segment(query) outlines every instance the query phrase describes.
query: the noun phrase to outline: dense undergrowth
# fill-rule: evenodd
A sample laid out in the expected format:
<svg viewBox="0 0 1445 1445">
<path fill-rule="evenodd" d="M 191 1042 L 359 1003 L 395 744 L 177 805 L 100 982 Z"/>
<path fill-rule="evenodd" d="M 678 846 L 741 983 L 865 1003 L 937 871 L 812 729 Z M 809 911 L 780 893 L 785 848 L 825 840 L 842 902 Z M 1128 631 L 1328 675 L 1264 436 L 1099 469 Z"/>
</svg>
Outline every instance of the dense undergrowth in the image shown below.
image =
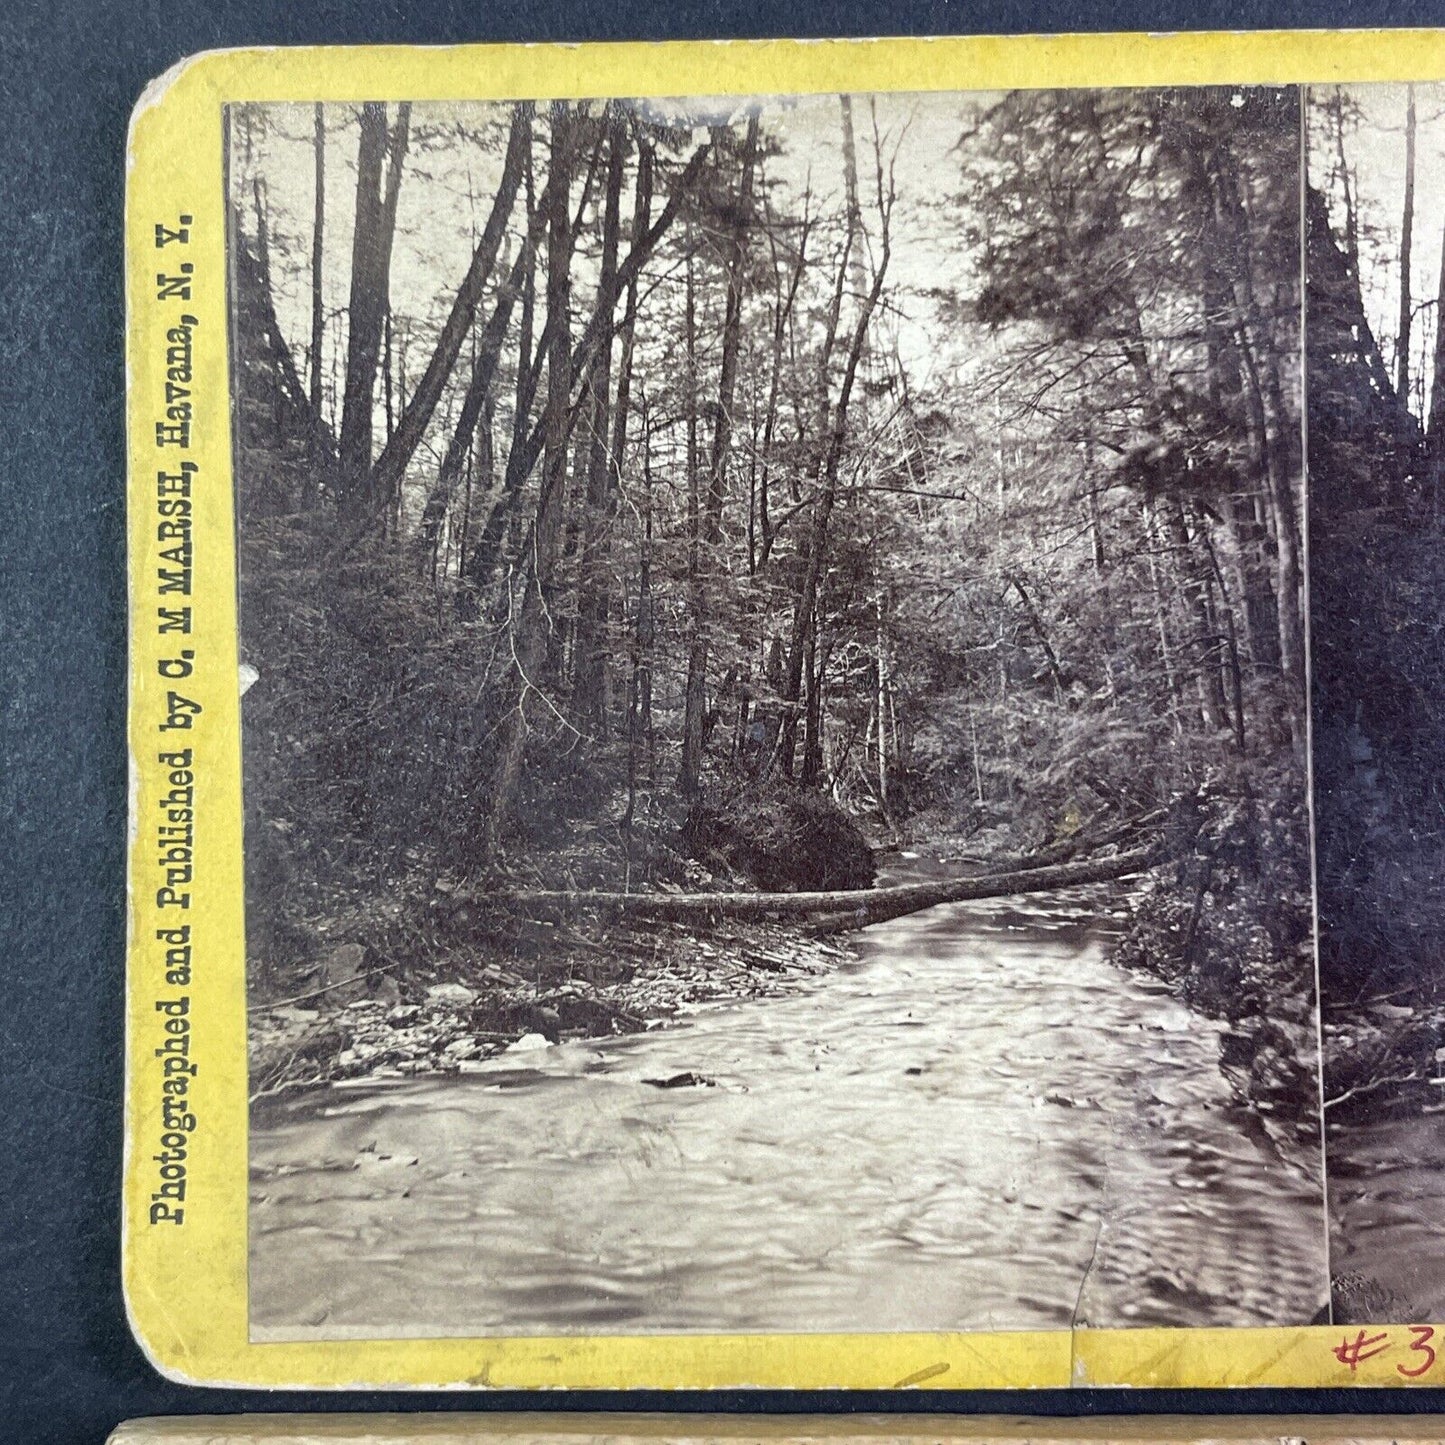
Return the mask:
<svg viewBox="0 0 1445 1445">
<path fill-rule="evenodd" d="M 1314 765 L 1326 1109 L 1331 1123 L 1376 1118 L 1441 1103 L 1445 1034 L 1445 949 L 1439 923 L 1445 892 L 1445 711 L 1445 658 L 1441 646 L 1445 570 L 1439 466 L 1445 410 L 1430 413 L 1431 433 L 1379 378 L 1383 364 L 1362 305 L 1358 265 L 1350 262 L 1323 196 L 1311 191 L 1309 326 Z"/>
<path fill-rule="evenodd" d="M 1134 900 L 1114 957 L 1120 964 L 1163 978 L 1187 1004 L 1228 1024 L 1221 1057 L 1225 1070 L 1245 1099 L 1301 1139 L 1319 1137 L 1318 1027 L 1307 806 L 1290 774 L 1273 773 L 1255 797 L 1238 793 L 1206 800 L 1190 799 L 1172 817 L 1174 858 L 1154 872 Z"/>
</svg>

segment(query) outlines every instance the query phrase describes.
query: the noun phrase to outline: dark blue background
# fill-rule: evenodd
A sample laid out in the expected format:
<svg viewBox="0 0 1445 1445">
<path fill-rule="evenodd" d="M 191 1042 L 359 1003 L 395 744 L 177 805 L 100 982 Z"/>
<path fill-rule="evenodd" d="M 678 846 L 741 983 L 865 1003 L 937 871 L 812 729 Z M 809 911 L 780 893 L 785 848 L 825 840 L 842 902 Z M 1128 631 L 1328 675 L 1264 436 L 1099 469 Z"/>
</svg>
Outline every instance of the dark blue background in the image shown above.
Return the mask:
<svg viewBox="0 0 1445 1445">
<path fill-rule="evenodd" d="M 118 1269 L 125 825 L 122 258 L 123 151 L 128 112 L 145 82 L 191 51 L 252 44 L 624 39 L 1290 26 L 1445 24 L 1445 0 L 1387 4 L 1326 0 L 1118 0 L 1088 8 L 1042 0 L 820 0 L 783 7 L 765 0 L 684 5 L 675 0 L 497 0 L 485 7 L 440 0 L 406 6 L 393 0 L 232 0 L 184 5 L 152 0 L 0 0 L 0 929 L 0 1070 L 5 1147 L 0 1150 L 0 1441 L 97 1443 L 120 1418 L 145 1413 L 290 1409 L 451 1408 L 890 1409 L 901 1402 L 879 1395 L 432 1395 L 280 1395 L 187 1389 L 157 1377 L 134 1346 L 125 1323 Z M 1195 1410 L 1440 1408 L 1437 1392 L 1107 1392 L 911 1396 L 924 1408 L 1067 1414 Z"/>
</svg>

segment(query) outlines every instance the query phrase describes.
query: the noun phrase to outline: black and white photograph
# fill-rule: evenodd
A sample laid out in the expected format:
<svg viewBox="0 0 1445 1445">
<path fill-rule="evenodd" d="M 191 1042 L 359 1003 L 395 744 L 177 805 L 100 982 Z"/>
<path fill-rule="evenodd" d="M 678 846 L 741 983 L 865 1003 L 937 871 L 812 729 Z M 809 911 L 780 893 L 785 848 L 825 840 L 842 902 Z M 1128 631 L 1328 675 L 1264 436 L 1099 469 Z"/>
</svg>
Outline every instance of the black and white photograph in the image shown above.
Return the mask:
<svg viewBox="0 0 1445 1445">
<path fill-rule="evenodd" d="M 1335 1319 L 1343 1322 L 1438 1318 L 1445 1309 L 1445 1267 L 1437 1244 L 1445 1210 L 1445 1000 L 1440 939 L 1445 861 L 1441 632 L 1445 617 L 1445 330 L 1439 323 L 1445 296 L 1445 86 L 1425 84 L 1315 88 L 1309 101 L 1308 208 L 1308 407 L 1315 790 L 1326 1123 Z"/>
<path fill-rule="evenodd" d="M 1400 269 L 1399 97 L 1224 87 L 526 101 L 231 104 L 226 114 L 230 342 L 239 596 L 250 1091 L 249 1316 L 255 1341 L 466 1336 L 856 1333 L 1303 1325 L 1331 1318 L 1323 1124 L 1420 1132 L 1438 1098 L 1434 996 L 1412 971 L 1431 919 L 1392 895 L 1371 918 L 1390 936 L 1335 953 L 1323 1026 L 1336 1047 L 1323 1085 L 1311 846 L 1308 544 L 1355 578 L 1371 546 L 1381 668 L 1412 642 L 1383 613 L 1436 584 L 1435 281 L 1445 203 L 1424 181 L 1445 142 L 1445 93 L 1419 91 L 1410 113 L 1417 261 Z M 1400 803 L 1392 769 L 1428 768 L 1439 725 L 1402 694 L 1394 733 L 1341 720 L 1330 739 L 1348 814 L 1401 840 L 1367 872 L 1403 896 L 1440 834 L 1434 792 Z M 1308 468 L 1324 498 L 1307 517 L 1302 266 L 1308 222 L 1309 315 L 1327 307 L 1335 339 L 1308 342 L 1311 421 L 1324 384 L 1351 396 Z M 1351 1134 L 1352 1158 L 1397 1146 Z M 1439 622 L 1417 617 L 1421 667 Z M 1335 846 L 1332 877 L 1364 876 Z"/>
</svg>

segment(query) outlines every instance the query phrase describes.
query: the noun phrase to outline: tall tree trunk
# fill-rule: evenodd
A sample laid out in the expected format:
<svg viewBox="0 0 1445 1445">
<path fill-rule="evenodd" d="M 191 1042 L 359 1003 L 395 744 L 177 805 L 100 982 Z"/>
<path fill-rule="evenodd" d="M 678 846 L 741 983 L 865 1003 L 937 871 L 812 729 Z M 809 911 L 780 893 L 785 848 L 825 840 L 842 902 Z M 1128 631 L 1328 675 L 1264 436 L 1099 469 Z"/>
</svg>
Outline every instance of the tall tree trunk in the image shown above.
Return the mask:
<svg viewBox="0 0 1445 1445">
<path fill-rule="evenodd" d="M 259 188 L 256 192 L 257 234 L 254 251 L 242 242 L 237 229 L 236 262 L 238 271 L 248 273 L 246 284 L 258 297 L 262 312 L 263 341 L 278 375 L 280 387 L 295 408 L 307 433 L 308 447 L 314 465 L 329 484 L 335 484 L 336 459 L 335 440 L 319 412 L 313 408 L 276 314 L 269 265 L 269 244 L 264 206 Z"/>
<path fill-rule="evenodd" d="M 862 223 L 859 193 L 856 142 L 853 122 L 852 95 L 844 94 L 839 97 L 841 110 L 847 220 L 850 234 L 857 239 L 851 249 L 851 265 L 850 280 L 856 296 L 863 297 L 866 283 L 865 263 L 861 241 Z"/>
<path fill-rule="evenodd" d="M 704 617 L 706 604 L 701 561 L 702 532 L 697 403 L 698 380 L 697 365 L 695 257 L 689 225 L 685 269 L 684 326 L 684 360 L 687 391 L 686 412 L 686 482 L 687 486 L 686 537 L 686 562 L 689 644 L 679 779 L 679 791 L 685 799 L 697 794 L 700 781 L 705 700 L 701 685 L 705 660 Z"/>
<path fill-rule="evenodd" d="M 1294 745 L 1302 754 L 1306 744 L 1308 700 L 1306 674 L 1304 550 L 1301 502 L 1279 432 L 1286 421 L 1279 376 L 1279 357 L 1268 349 L 1263 359 L 1273 425 L 1268 422 L 1271 439 L 1268 499 L 1276 543 L 1275 587 L 1280 639 L 1280 660 Z"/>
<path fill-rule="evenodd" d="M 1428 411 L 1427 437 L 1428 459 L 1428 503 L 1432 518 L 1439 519 L 1442 483 L 1445 478 L 1445 227 L 1442 227 L 1440 276 L 1437 290 L 1436 323 Z"/>
<path fill-rule="evenodd" d="M 538 675 L 547 647 L 568 439 L 567 413 L 572 383 L 572 362 L 568 316 L 573 239 L 569 213 L 573 118 L 565 101 L 552 102 L 549 181 L 545 196 L 548 262 L 547 283 L 547 401 L 542 420 L 544 431 L 543 473 L 531 533 L 530 559 L 524 569 L 523 594 L 518 617 L 509 620 L 515 664 L 514 701 L 503 718 L 488 803 L 484 848 L 488 861 L 498 858 L 521 781 L 528 728 L 526 706 L 530 693 L 538 687 Z"/>
<path fill-rule="evenodd" d="M 1266 533 L 1255 519 L 1255 497 L 1225 497 L 1222 512 L 1227 541 L 1225 567 L 1243 622 L 1243 650 L 1253 676 L 1278 667 L 1278 618 L 1277 607 L 1266 561 Z"/>
<path fill-rule="evenodd" d="M 1243 689 L 1243 673 L 1233 604 L 1215 546 L 1207 528 L 1201 527 L 1201 534 L 1220 599 L 1219 608 L 1224 617 L 1227 675 L 1232 712 L 1231 719 L 1237 749 L 1242 753 L 1246 748 L 1246 722 Z"/>
<path fill-rule="evenodd" d="M 393 318 L 389 305 L 384 316 L 382 358 L 383 396 L 383 411 L 385 423 L 384 441 L 389 441 L 395 426 L 395 410 Z"/>
<path fill-rule="evenodd" d="M 1206 162 L 1206 176 L 1213 198 L 1212 214 L 1217 238 L 1228 259 L 1232 329 L 1251 428 L 1257 432 L 1263 452 L 1265 497 L 1275 541 L 1275 563 L 1280 662 L 1291 731 L 1296 750 L 1304 750 L 1307 720 L 1302 526 L 1289 451 L 1283 432 L 1288 420 L 1277 356 L 1268 327 L 1261 324 L 1250 251 L 1249 226 L 1234 158 L 1222 147 L 1216 147 Z"/>
<path fill-rule="evenodd" d="M 1157 557 L 1156 522 L 1153 506 L 1146 496 L 1140 503 L 1144 534 L 1144 542 L 1153 595 L 1155 618 L 1159 640 L 1160 656 L 1166 682 L 1171 728 L 1177 739 L 1182 733 L 1182 695 L 1168 625 L 1166 592 Z"/>
<path fill-rule="evenodd" d="M 1345 256 L 1350 275 L 1359 279 L 1359 249 L 1357 213 L 1345 147 L 1345 116 L 1343 91 L 1337 86 L 1333 101 L 1332 112 L 1336 153 L 1336 173 L 1339 179 L 1344 206 L 1346 235 Z"/>
<path fill-rule="evenodd" d="M 554 600 L 554 570 L 562 517 L 569 438 L 569 409 L 574 377 L 570 340 L 571 262 L 576 240 L 569 212 L 570 184 L 550 188 L 548 221 L 547 328 L 551 332 L 546 353 L 547 375 L 542 484 L 537 505 L 533 552 L 540 602 L 548 607 Z M 568 176 L 575 151 L 571 134 L 578 121 L 566 103 L 552 102 L 551 167 Z"/>
<path fill-rule="evenodd" d="M 690 193 L 710 150 L 710 145 L 704 144 L 697 149 L 675 181 L 670 195 L 658 218 L 640 238 L 634 238 L 626 260 L 619 266 L 606 305 L 614 307 L 618 297 L 638 277 L 660 241 L 676 219 L 685 198 Z M 531 431 L 522 447 L 514 448 L 509 461 L 509 476 L 516 467 L 515 475 L 523 482 L 531 474 L 545 447 L 547 431 L 544 416 Z M 593 313 L 571 353 L 571 365 L 574 376 L 584 372 L 603 331 L 601 315 Z M 544 342 L 549 338 L 544 327 Z"/>
<path fill-rule="evenodd" d="M 390 299 L 390 275 L 401 174 L 409 139 L 410 103 L 401 103 L 392 128 L 388 145 L 385 188 L 383 196 L 378 254 L 376 258 L 377 282 L 381 298 L 386 367 L 385 382 L 385 442 L 389 444 L 393 434 L 393 385 L 392 348 L 393 320 Z M 379 499 L 390 508 L 390 530 L 394 536 L 399 526 L 401 498 L 399 476 Z M 396 378 L 400 395 L 405 398 L 405 345 L 402 341 L 400 373 Z M 363 502 L 369 509 L 373 504 L 369 489 L 375 484 L 369 476 Z"/>
<path fill-rule="evenodd" d="M 727 286 L 717 407 L 709 464 L 702 551 L 693 595 L 695 606 L 685 697 L 685 722 L 680 788 L 685 797 L 698 791 L 702 756 L 711 591 L 709 574 L 717 568 L 722 544 L 722 521 L 731 438 L 748 245 L 747 230 L 752 210 L 753 180 L 760 123 L 757 109 L 750 116 L 744 143 L 737 200 L 727 259 Z"/>
<path fill-rule="evenodd" d="M 887 719 L 889 692 L 889 676 L 885 619 L 884 595 L 881 589 L 875 599 L 876 625 L 874 721 L 876 737 L 876 771 L 878 800 L 881 814 L 890 827 L 888 794 L 889 788 L 888 732 Z"/>
<path fill-rule="evenodd" d="M 365 518 L 378 494 L 373 490 L 372 465 L 374 391 L 386 314 L 388 309 L 389 274 L 401 173 L 408 141 L 410 106 L 404 102 L 388 137 L 385 104 L 368 102 L 362 108 L 348 329 L 347 365 L 339 452 L 347 509 L 353 519 Z M 389 491 L 378 495 L 389 500 Z"/>
<path fill-rule="evenodd" d="M 824 725 L 823 682 L 827 661 L 827 650 L 818 648 L 819 625 L 816 615 L 807 633 L 805 668 L 805 685 L 804 730 L 800 782 L 805 787 L 817 787 L 823 772 L 823 731 Z M 823 611 L 821 597 L 818 603 L 818 612 Z"/>
<path fill-rule="evenodd" d="M 373 389 L 382 326 L 383 308 L 377 285 L 376 262 L 379 254 L 382 205 L 382 173 L 387 137 L 385 104 L 367 101 L 361 111 L 351 269 L 345 385 L 339 443 L 339 457 L 347 507 L 355 515 L 371 464 Z"/>
<path fill-rule="evenodd" d="M 422 438 L 458 358 L 493 269 L 520 184 L 525 149 L 530 146 L 532 110 L 528 103 L 514 107 L 507 151 L 498 192 L 481 237 L 424 372 L 403 409 L 395 431 L 371 470 L 368 493 L 378 504 L 392 495 Z"/>
<path fill-rule="evenodd" d="M 651 586 L 652 517 L 651 504 L 651 427 L 644 394 L 642 401 L 642 485 L 638 591 L 631 647 L 631 673 L 628 700 L 627 731 L 628 742 L 627 783 L 627 805 L 621 824 L 625 832 L 631 828 L 635 812 L 641 750 L 645 741 L 650 747 L 651 729 L 651 659 L 654 640 L 653 608 Z M 629 291 L 629 312 L 634 311 L 635 285 Z M 646 208 L 639 195 L 639 212 Z"/>
<path fill-rule="evenodd" d="M 761 760 L 764 765 L 776 754 L 780 746 L 782 717 L 780 705 L 784 688 L 784 662 L 781 640 L 776 635 L 768 641 L 764 666 L 764 678 L 768 696 L 767 704 L 760 709 L 762 716 Z"/>
<path fill-rule="evenodd" d="M 325 130 L 323 105 L 317 102 L 314 109 L 314 198 L 310 280 L 311 290 L 310 344 L 308 376 L 310 405 L 317 418 L 322 415 L 322 363 L 325 319 L 323 283 L 323 268 L 325 221 Z"/>
<path fill-rule="evenodd" d="M 783 683 L 783 715 L 776 761 L 785 775 L 792 777 L 796 751 L 800 701 L 806 650 L 816 611 L 818 587 L 826 558 L 832 513 L 836 504 L 839 471 L 847 433 L 849 407 L 868 332 L 887 272 L 891 251 L 890 226 L 891 199 L 886 204 L 880 196 L 882 219 L 881 251 L 872 286 L 863 300 L 851 339 L 837 402 L 830 406 L 826 392 L 826 362 L 821 413 L 832 418 L 819 478 L 819 496 L 814 503 L 812 522 L 804 546 L 804 562 L 801 582 L 795 606 Z M 840 281 L 849 264 L 848 246 L 840 262 Z"/>
<path fill-rule="evenodd" d="M 471 451 L 478 424 L 490 399 L 515 300 L 523 288 L 530 257 L 524 249 L 500 288 L 495 309 L 483 331 L 466 393 L 435 483 L 428 495 L 416 535 L 416 560 L 420 568 L 433 554 L 457 481 L 461 476 Z"/>
<path fill-rule="evenodd" d="M 607 556 L 614 508 L 613 457 L 611 446 L 611 392 L 621 195 L 627 138 L 623 118 L 614 114 L 609 128 L 607 177 L 604 191 L 602 241 L 597 306 L 605 317 L 604 334 L 588 369 L 586 407 L 589 423 L 586 463 L 585 509 L 581 516 L 580 568 L 573 709 L 580 727 L 601 739 L 606 737 L 608 716 L 606 637 L 609 613 Z"/>
<path fill-rule="evenodd" d="M 500 498 L 491 511 L 478 546 L 474 550 L 474 564 L 468 579 L 473 598 L 484 589 L 503 550 L 515 555 L 520 534 L 521 502 L 524 488 L 544 450 L 547 433 L 546 411 L 533 427 L 530 423 L 531 410 L 544 368 L 552 351 L 554 319 L 549 313 L 536 344 L 536 356 L 528 366 L 533 334 L 531 273 L 529 269 L 522 320 L 523 343 L 520 354 L 512 440 Z M 600 140 L 592 153 L 575 217 L 568 230 L 568 245 L 576 247 L 601 146 Z M 529 237 L 535 236 L 549 214 L 551 175 L 541 205 L 529 226 Z M 571 372 L 574 377 L 584 371 L 589 351 L 580 345 L 572 350 Z M 531 172 L 528 165 L 528 209 L 532 211 Z M 566 424 L 569 435 L 577 414 L 569 409 Z M 569 165 L 567 184 L 569 188 L 576 161 L 575 153 Z M 649 235 L 648 247 L 655 243 L 659 233 Z M 636 247 L 629 257 L 629 264 L 636 259 Z"/>
<path fill-rule="evenodd" d="M 638 598 L 630 649 L 630 674 L 627 698 L 628 799 L 624 820 L 625 830 L 631 827 L 635 809 L 641 741 L 651 730 L 651 685 L 652 607 L 650 574 L 652 535 L 651 499 L 650 424 L 644 410 L 642 419 L 643 435 L 642 485 L 638 570 Z M 624 315 L 620 331 L 621 349 L 611 452 L 619 486 L 628 442 L 638 295 L 636 275 L 627 287 Z M 636 237 L 646 233 L 650 217 L 653 157 L 651 144 L 640 137 L 631 236 Z"/>
<path fill-rule="evenodd" d="M 459 597 L 459 609 L 464 618 L 473 619 L 480 611 L 482 595 L 490 582 L 509 522 L 518 506 L 525 476 L 521 463 L 531 423 L 531 413 L 540 376 L 540 356 L 534 363 L 537 241 L 544 216 L 536 205 L 530 143 L 524 158 L 527 227 L 517 265 L 522 267 L 521 312 L 511 435 L 500 496 L 491 505 L 479 535 L 471 547 Z"/>
<path fill-rule="evenodd" d="M 776 535 L 770 513 L 770 483 L 774 436 L 777 422 L 785 340 L 791 323 L 798 291 L 807 267 L 807 249 L 811 225 L 806 211 L 800 227 L 795 257 L 785 290 L 779 260 L 776 234 L 765 187 L 762 199 L 768 231 L 774 281 L 774 298 L 769 390 L 764 414 L 761 463 L 758 478 L 757 517 L 759 540 L 755 569 L 760 571 L 769 560 Z"/>
<path fill-rule="evenodd" d="M 1192 617 L 1195 634 L 1191 650 L 1202 718 L 1208 727 L 1224 731 L 1229 725 L 1220 668 L 1219 641 L 1209 605 L 1207 580 L 1201 573 L 1197 546 L 1181 501 L 1175 496 L 1164 501 L 1164 517 L 1175 552 L 1181 592 Z"/>
<path fill-rule="evenodd" d="M 1411 276 L 1414 211 L 1416 132 L 1416 111 L 1414 87 L 1409 84 L 1407 91 L 1404 194 L 1400 250 L 1400 301 L 1397 340 L 1397 391 L 1401 404 L 1409 409 L 1410 354 L 1412 323 L 1412 297 Z"/>
<path fill-rule="evenodd" d="M 621 354 L 613 419 L 612 464 L 619 478 L 624 464 L 628 436 L 636 326 L 639 302 L 637 276 L 633 275 L 626 289 L 626 303 L 620 333 Z M 635 237 L 645 234 L 649 226 L 652 190 L 653 153 L 651 143 L 644 139 L 640 140 L 631 236 Z"/>
</svg>

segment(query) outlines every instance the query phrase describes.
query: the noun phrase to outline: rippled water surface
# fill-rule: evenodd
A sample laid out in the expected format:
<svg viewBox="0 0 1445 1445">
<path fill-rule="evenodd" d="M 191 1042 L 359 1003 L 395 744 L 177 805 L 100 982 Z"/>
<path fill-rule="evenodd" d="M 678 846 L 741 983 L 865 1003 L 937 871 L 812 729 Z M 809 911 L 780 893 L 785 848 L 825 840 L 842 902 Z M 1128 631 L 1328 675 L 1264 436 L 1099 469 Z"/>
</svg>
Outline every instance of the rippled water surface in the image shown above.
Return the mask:
<svg viewBox="0 0 1445 1445">
<path fill-rule="evenodd" d="M 1445 1320 L 1445 1253 L 1441 1247 L 1441 1221 L 1445 1216 L 1445 1113 L 1430 1114 L 1331 1130 L 1328 1137 L 1333 1254 L 1332 1264 L 1336 1275 L 1335 1316 L 1341 1322 Z"/>
<path fill-rule="evenodd" d="M 860 959 L 789 997 L 707 1007 L 669 1028 L 624 1039 L 579 1041 L 495 1061 L 486 1072 L 316 1093 L 265 1112 L 252 1127 L 251 1310 L 257 1337 L 567 1332 L 976 1330 L 1138 1325 L 1261 1325 L 1307 1323 L 1324 1301 L 1326 1276 L 1319 1183 L 1283 1162 L 1252 1117 L 1236 1108 L 1218 1066 L 1218 1029 L 1145 980 L 1110 966 L 1087 898 L 1072 896 L 936 908 L 859 934 Z M 716 1086 L 660 1089 L 646 1082 L 691 1071 Z"/>
</svg>

